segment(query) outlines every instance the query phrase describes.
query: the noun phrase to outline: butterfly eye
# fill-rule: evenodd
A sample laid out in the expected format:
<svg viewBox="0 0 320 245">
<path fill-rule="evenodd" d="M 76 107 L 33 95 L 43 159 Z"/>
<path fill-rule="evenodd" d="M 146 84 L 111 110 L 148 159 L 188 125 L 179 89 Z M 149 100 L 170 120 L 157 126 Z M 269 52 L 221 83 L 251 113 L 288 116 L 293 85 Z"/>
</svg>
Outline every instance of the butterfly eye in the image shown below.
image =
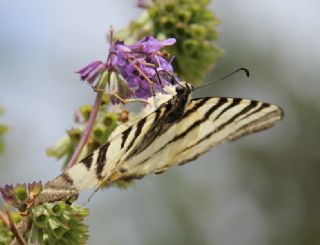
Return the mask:
<svg viewBox="0 0 320 245">
<path fill-rule="evenodd" d="M 183 93 L 186 89 L 186 88 L 180 85 L 176 86 L 176 93 L 179 94 Z"/>
</svg>

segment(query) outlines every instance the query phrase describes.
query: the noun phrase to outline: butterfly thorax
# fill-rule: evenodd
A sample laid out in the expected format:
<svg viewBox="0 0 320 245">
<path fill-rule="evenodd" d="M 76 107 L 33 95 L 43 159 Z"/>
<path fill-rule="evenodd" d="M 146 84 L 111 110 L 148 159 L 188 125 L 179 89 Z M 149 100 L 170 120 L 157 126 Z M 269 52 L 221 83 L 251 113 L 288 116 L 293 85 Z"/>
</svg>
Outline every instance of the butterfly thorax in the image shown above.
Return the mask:
<svg viewBox="0 0 320 245">
<path fill-rule="evenodd" d="M 171 101 L 169 101 L 166 105 L 162 105 L 165 107 L 169 107 L 171 108 L 167 111 L 168 115 L 167 118 L 167 122 L 174 122 L 178 120 L 181 118 L 185 110 L 186 104 L 190 101 L 191 97 L 192 86 L 189 84 L 184 82 L 175 86 L 177 87 L 175 87 L 176 94 Z"/>
<path fill-rule="evenodd" d="M 179 121 L 183 116 L 186 107 L 191 98 L 192 86 L 186 83 L 186 86 L 182 85 L 175 85 L 175 94 L 172 99 L 161 105 L 156 111 L 154 122 L 151 127 L 149 127 L 141 143 L 136 145 L 133 149 L 130 149 L 130 154 L 128 154 L 127 160 L 136 155 L 142 152 L 148 148 L 155 140 L 158 137 L 168 130 L 167 129 L 171 127 L 171 125 Z"/>
<path fill-rule="evenodd" d="M 179 84 L 173 85 L 167 85 L 163 87 L 161 92 L 157 92 L 154 96 L 148 98 L 147 100 L 148 104 L 146 104 L 140 115 L 142 117 L 147 115 L 157 110 L 158 108 L 167 103 L 170 103 L 172 99 L 174 99 L 178 96 L 183 96 L 181 97 L 189 96 L 190 98 L 190 95 L 193 89 L 192 85 L 185 82 L 179 82 Z"/>
</svg>

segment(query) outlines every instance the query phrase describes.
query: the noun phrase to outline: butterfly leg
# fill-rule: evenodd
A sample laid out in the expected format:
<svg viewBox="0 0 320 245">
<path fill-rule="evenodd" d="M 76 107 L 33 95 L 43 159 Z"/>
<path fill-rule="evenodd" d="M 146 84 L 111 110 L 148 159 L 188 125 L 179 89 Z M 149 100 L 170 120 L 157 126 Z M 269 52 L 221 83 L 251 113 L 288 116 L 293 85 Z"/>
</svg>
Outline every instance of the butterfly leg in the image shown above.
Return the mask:
<svg viewBox="0 0 320 245">
<path fill-rule="evenodd" d="M 154 107 L 156 108 L 158 107 L 157 104 L 155 96 L 154 84 L 153 83 L 146 75 L 145 73 L 141 71 L 141 70 L 136 64 L 132 64 L 135 68 L 140 74 L 149 84 L 150 90 L 153 97 L 154 103 Z"/>
<path fill-rule="evenodd" d="M 117 99 L 123 104 L 133 103 L 135 102 L 147 104 L 149 104 L 151 103 L 146 100 L 138 98 L 126 99 L 125 99 L 120 96 L 115 92 L 109 91 L 102 89 L 94 89 L 94 91 L 99 92 L 97 91 L 102 92 L 103 92 L 110 95 L 115 97 Z"/>
</svg>

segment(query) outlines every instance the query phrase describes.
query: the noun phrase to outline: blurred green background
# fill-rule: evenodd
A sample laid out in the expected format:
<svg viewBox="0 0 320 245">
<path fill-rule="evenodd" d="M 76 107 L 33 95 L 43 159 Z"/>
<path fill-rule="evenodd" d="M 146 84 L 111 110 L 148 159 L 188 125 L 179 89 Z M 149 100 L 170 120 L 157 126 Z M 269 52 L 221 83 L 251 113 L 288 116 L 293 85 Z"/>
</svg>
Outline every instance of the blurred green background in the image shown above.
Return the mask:
<svg viewBox="0 0 320 245">
<path fill-rule="evenodd" d="M 319 74 L 320 60 L 320 2 L 316 0 L 255 1 L 251 0 L 229 1 L 216 0 L 212 5 L 212 9 L 221 20 L 220 30 L 221 36 L 217 43 L 226 53 L 205 81 L 211 81 L 239 67 L 247 67 L 252 72 L 249 80 L 242 74 L 198 92 L 194 96 L 224 96 L 253 98 L 281 105 L 285 112 L 284 120 L 270 130 L 221 146 L 184 167 L 176 167 L 160 176 L 150 176 L 136 183 L 134 188 L 123 191 L 114 188 L 98 192 L 87 206 L 92 210 L 88 222 L 90 229 L 90 244 L 184 244 L 247 245 L 320 244 L 320 96 Z M 6 139 L 6 151 L 0 158 L 0 184 L 41 180 L 46 181 L 56 176 L 60 170 L 60 164 L 45 156 L 45 148 L 53 144 L 72 124 L 74 110 L 82 104 L 92 102 L 94 96 L 91 90 L 79 82 L 73 71 L 95 59 L 104 59 L 106 54 L 105 34 L 111 24 L 117 29 L 124 27 L 141 13 L 131 1 L 122 0 L 116 2 L 96 0 L 90 2 L 82 0 L 61 1 L 53 0 L 8 1 L 0 0 L 0 104 L 6 108 L 6 114 L 0 118 L 11 127 Z M 87 196 L 83 195 L 78 203 L 85 201 Z"/>
</svg>

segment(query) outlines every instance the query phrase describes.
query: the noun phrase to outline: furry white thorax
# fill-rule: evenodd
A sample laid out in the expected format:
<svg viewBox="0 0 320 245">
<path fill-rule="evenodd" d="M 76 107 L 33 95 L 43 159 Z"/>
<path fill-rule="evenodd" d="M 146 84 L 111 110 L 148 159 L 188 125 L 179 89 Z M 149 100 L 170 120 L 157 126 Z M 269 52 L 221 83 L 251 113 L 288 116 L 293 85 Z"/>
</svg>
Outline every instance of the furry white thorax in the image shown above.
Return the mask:
<svg viewBox="0 0 320 245">
<path fill-rule="evenodd" d="M 163 86 L 163 92 L 156 92 L 155 96 L 149 97 L 147 101 L 148 101 L 148 103 L 144 108 L 141 113 L 141 116 L 146 115 L 153 112 L 158 109 L 159 106 L 167 102 L 172 99 L 172 97 L 176 95 L 176 86 L 174 85 Z"/>
</svg>

